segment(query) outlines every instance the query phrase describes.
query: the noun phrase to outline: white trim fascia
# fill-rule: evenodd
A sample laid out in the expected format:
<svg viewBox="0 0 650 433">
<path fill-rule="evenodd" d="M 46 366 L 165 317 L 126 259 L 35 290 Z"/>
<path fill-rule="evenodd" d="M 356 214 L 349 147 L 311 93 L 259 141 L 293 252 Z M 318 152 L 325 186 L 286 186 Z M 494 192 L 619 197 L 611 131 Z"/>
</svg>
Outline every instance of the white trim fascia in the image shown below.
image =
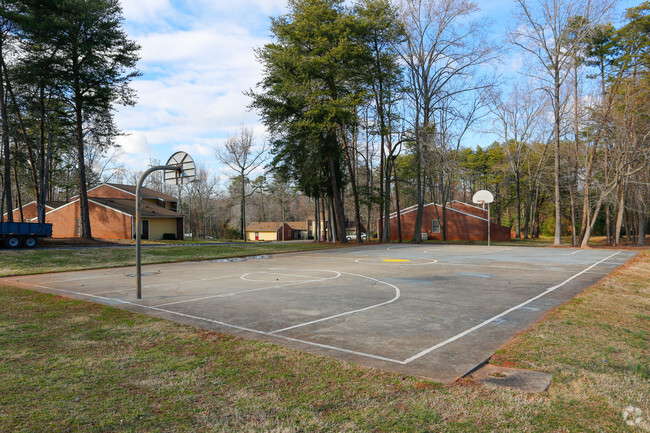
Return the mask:
<svg viewBox="0 0 650 433">
<path fill-rule="evenodd" d="M 465 212 L 447 206 L 446 209 L 475 218 L 480 220 L 487 221 L 487 219 Z M 415 211 L 418 205 L 414 205 L 406 209 L 411 209 L 409 210 L 405 212 L 400 212 L 400 216 Z M 442 206 L 436 203 L 431 203 L 424 205 L 423 208 L 433 205 L 434 205 L 438 206 L 442 208 Z M 397 214 L 397 212 L 395 212 L 390 215 L 389 219 L 393 219 Z M 461 203 L 463 202 L 458 202 Z"/>
<path fill-rule="evenodd" d="M 34 200 L 30 202 L 14 209 L 11 211 L 12 213 L 21 209 L 33 203 L 36 203 L 36 200 Z M 7 212 L 3 215 L 7 215 L 9 213 Z"/>
<path fill-rule="evenodd" d="M 101 185 L 100 186 L 101 186 L 105 185 L 112 188 L 130 195 L 134 197 L 135 199 L 136 195 L 128 191 L 122 189 L 110 184 L 106 183 Z M 95 188 L 99 188 L 99 186 L 98 187 Z M 143 196 L 142 198 L 144 198 Z"/>
<path fill-rule="evenodd" d="M 482 208 L 468 203 L 463 202 L 456 200 L 452 200 L 452 204 L 454 202 L 469 206 L 473 207 L 477 209 L 485 211 L 486 210 Z"/>
<path fill-rule="evenodd" d="M 489 221 L 487 219 L 465 212 L 449 207 L 447 207 L 448 210 L 452 210 L 452 211 L 466 215 L 471 217 L 485 221 Z"/>
<path fill-rule="evenodd" d="M 20 210 L 22 206 L 23 209 L 24 208 L 29 205 L 33 203 L 36 203 L 36 200 L 34 200 L 30 202 L 14 209 L 13 208 L 12 213 Z M 56 208 L 52 206 L 46 204 L 44 205 L 47 210 L 47 208 L 51 209 L 50 211 L 51 213 L 51 210 L 58 209 L 58 207 Z M 30 222 L 37 219 L 37 217 L 31 219 L 27 222 Z M 3 215 L 7 215 L 8 214 L 7 212 Z M 63 207 L 65 205 L 63 205 L 59 207 Z M 48 212 L 46 210 L 46 216 Z"/>
<path fill-rule="evenodd" d="M 417 210 L 417 204 L 406 208 L 402 210 L 400 210 L 400 216 Z M 389 219 L 391 219 L 397 215 L 397 211 L 390 213 L 389 215 Z M 433 205 L 441 206 L 436 203 L 431 202 L 433 203 L 424 204 L 423 208 Z"/>
</svg>

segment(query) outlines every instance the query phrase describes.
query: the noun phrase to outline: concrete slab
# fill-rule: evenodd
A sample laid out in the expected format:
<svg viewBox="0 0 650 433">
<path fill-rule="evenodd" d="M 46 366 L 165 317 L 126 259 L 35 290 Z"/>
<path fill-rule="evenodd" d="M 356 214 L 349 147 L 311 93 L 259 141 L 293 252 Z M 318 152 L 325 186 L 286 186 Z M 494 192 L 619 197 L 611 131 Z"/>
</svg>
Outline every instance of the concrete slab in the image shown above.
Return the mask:
<svg viewBox="0 0 650 433">
<path fill-rule="evenodd" d="M 505 387 L 521 391 L 539 393 L 546 391 L 550 386 L 552 378 L 551 374 L 522 369 L 501 367 L 489 364 L 486 364 L 470 374 L 471 378 L 476 381 L 485 384 Z"/>
<path fill-rule="evenodd" d="M 442 382 L 454 381 L 474 369 L 514 336 L 542 318 L 547 311 L 567 301 L 637 253 L 630 251 L 554 249 L 544 248 L 392 244 L 270 256 L 240 261 L 191 262 L 143 266 L 143 300 L 135 299 L 134 267 L 7 278 L 0 279 L 0 284 L 13 285 L 92 301 L 244 337 L 268 341 L 306 351 L 383 369 L 415 375 Z"/>
</svg>

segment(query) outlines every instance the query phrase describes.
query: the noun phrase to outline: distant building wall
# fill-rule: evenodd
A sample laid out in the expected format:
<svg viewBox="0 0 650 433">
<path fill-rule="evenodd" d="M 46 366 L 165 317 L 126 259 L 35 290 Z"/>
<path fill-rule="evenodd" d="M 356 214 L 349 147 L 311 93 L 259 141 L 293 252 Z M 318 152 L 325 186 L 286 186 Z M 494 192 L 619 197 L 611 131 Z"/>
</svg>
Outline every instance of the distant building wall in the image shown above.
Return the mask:
<svg viewBox="0 0 650 433">
<path fill-rule="evenodd" d="M 278 236 L 278 231 L 257 231 L 259 232 L 251 231 L 246 231 L 246 239 L 250 241 L 256 241 L 254 240 L 263 241 L 273 241 L 277 240 Z M 256 232 L 258 235 L 258 239 L 256 239 Z"/>
<path fill-rule="evenodd" d="M 150 218 L 149 221 L 149 240 L 160 240 L 163 238 L 163 234 L 168 233 L 173 233 L 178 237 L 177 231 L 177 226 L 176 219 L 168 218 Z"/>
<path fill-rule="evenodd" d="M 454 202 L 454 208 L 446 208 L 446 240 L 487 241 L 487 219 L 468 214 L 463 211 L 457 212 L 460 207 Z M 443 240 L 443 223 L 442 207 L 436 204 L 427 204 L 423 210 L 421 233 L 426 233 L 428 239 Z M 413 237 L 417 212 L 416 207 L 406 209 L 401 215 L 402 239 L 407 241 Z M 492 241 L 510 241 L 510 229 L 492 222 L 490 232 Z M 390 220 L 390 239 L 399 239 L 397 219 L 394 215 Z M 482 211 L 480 208 L 473 211 Z"/>
</svg>

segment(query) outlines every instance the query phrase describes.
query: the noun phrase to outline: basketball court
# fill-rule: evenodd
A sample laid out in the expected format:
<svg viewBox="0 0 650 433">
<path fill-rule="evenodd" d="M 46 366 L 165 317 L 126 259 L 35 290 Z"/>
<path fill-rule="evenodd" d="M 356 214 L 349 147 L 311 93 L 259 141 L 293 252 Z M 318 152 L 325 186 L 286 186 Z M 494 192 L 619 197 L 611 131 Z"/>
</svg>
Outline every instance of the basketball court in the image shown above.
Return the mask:
<svg viewBox="0 0 650 433">
<path fill-rule="evenodd" d="M 543 317 L 549 310 L 566 302 L 635 255 L 634 251 L 625 251 L 424 244 L 392 244 L 367 246 L 249 258 L 244 260 L 223 260 L 142 266 L 142 299 L 136 299 L 135 267 L 4 278 L 0 283 L 97 302 L 243 337 L 269 341 L 285 346 L 378 368 L 425 377 L 446 383 L 456 380 L 482 363 L 511 338 Z"/>
</svg>

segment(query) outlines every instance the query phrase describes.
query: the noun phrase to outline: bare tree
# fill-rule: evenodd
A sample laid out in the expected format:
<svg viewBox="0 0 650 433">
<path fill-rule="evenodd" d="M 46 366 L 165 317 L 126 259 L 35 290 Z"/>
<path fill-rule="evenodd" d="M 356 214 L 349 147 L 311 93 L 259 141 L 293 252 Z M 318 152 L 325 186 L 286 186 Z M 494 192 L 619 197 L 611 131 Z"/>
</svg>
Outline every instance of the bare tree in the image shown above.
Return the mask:
<svg viewBox="0 0 650 433">
<path fill-rule="evenodd" d="M 224 164 L 237 173 L 240 178 L 241 187 L 240 206 L 241 211 L 240 216 L 240 233 L 241 239 L 245 241 L 246 207 L 246 183 L 249 175 L 266 161 L 266 145 L 256 146 L 252 129 L 242 126 L 237 135 L 227 137 L 225 142 L 223 148 L 215 148 L 217 158 Z"/>
<path fill-rule="evenodd" d="M 554 245 L 561 245 L 562 225 L 561 220 L 560 171 L 560 155 L 561 121 L 563 106 L 561 91 L 568 77 L 574 51 L 587 37 L 592 26 L 600 22 L 613 7 L 616 0 L 516 0 L 518 12 L 516 29 L 511 32 L 510 41 L 528 54 L 532 64 L 529 74 L 542 82 L 542 89 L 549 97 L 552 105 L 554 117 L 554 132 L 553 136 L 554 152 L 554 178 L 555 234 Z M 582 21 L 590 24 L 577 27 L 573 24 L 576 17 L 582 17 Z"/>
<path fill-rule="evenodd" d="M 409 87 L 408 96 L 412 105 L 417 177 L 416 186 L 418 206 L 413 241 L 420 242 L 424 199 L 424 187 L 425 182 L 423 170 L 426 144 L 434 142 L 434 136 L 438 133 L 435 117 L 437 111 L 447 109 L 452 106 L 449 100 L 462 104 L 463 96 L 484 88 L 485 84 L 477 82 L 476 78 L 479 74 L 477 68 L 493 59 L 496 51 L 488 41 L 486 31 L 489 21 L 472 19 L 479 7 L 473 2 L 464 0 L 401 0 L 401 13 L 406 27 L 406 41 L 401 48 L 401 56 L 406 65 Z M 457 80 L 462 80 L 464 85 L 453 85 Z"/>
<path fill-rule="evenodd" d="M 511 92 L 505 94 L 501 91 L 491 91 L 487 93 L 489 107 L 494 117 L 495 132 L 499 134 L 504 142 L 510 168 L 515 178 L 516 210 L 516 223 L 515 227 L 517 239 L 521 234 L 521 212 L 522 208 L 521 197 L 521 179 L 524 165 L 530 151 L 530 144 L 538 132 L 538 127 L 544 107 L 543 103 L 537 95 L 528 87 L 521 89 L 515 85 Z"/>
</svg>

